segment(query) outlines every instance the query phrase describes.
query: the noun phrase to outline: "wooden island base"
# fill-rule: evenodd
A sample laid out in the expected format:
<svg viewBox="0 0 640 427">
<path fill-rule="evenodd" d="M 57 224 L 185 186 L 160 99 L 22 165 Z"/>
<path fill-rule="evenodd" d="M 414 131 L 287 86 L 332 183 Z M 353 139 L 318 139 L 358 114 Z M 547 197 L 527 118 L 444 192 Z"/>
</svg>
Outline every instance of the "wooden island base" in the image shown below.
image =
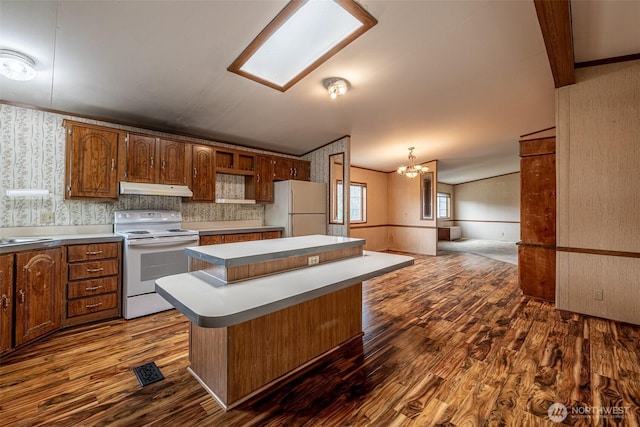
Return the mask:
<svg viewBox="0 0 640 427">
<path fill-rule="evenodd" d="M 223 328 L 204 328 L 191 323 L 190 330 L 190 372 L 218 402 L 226 410 L 238 405 L 260 392 L 293 375 L 328 354 L 336 350 L 343 344 L 362 335 L 362 285 L 359 283 L 326 295 L 235 325 Z"/>
<path fill-rule="evenodd" d="M 304 369 L 349 342 L 362 336 L 362 282 L 413 264 L 413 258 L 402 255 L 363 251 L 365 240 L 338 236 L 316 235 L 188 248 L 186 252 L 190 259 L 190 272 L 156 279 L 156 291 L 191 320 L 189 350 L 190 372 L 225 410 L 231 409 L 259 393 L 291 379 L 295 374 L 304 374 Z M 236 273 L 246 270 L 249 274 L 240 281 L 229 284 L 228 279 L 238 280 Z"/>
</svg>

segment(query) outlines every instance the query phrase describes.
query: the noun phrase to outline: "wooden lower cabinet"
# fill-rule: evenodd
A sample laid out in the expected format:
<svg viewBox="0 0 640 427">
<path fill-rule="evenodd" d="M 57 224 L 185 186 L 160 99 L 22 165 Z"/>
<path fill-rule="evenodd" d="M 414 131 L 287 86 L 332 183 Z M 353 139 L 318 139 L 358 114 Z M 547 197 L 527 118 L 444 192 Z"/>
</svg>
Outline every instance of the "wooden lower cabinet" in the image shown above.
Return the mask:
<svg viewBox="0 0 640 427">
<path fill-rule="evenodd" d="M 234 233 L 226 234 L 200 236 L 199 244 L 202 246 L 218 244 L 239 242 L 252 241 L 258 240 L 280 238 L 282 233 L 279 231 L 268 231 L 266 232 Z"/>
<path fill-rule="evenodd" d="M 556 252 L 555 247 L 546 248 L 542 247 L 530 246 L 521 243 L 518 247 L 518 272 L 519 284 L 524 295 L 551 301 L 555 301 L 556 263 Z"/>
<path fill-rule="evenodd" d="M 244 242 L 249 241 L 262 240 L 262 233 L 258 232 L 254 233 L 246 233 L 230 234 L 224 235 L 224 243 Z"/>
<path fill-rule="evenodd" d="M 14 286 L 13 282 L 14 254 L 8 254 L 6 255 L 0 255 L 0 354 L 10 351 L 13 347 L 12 343 L 13 327 L 13 311 L 14 305 L 13 290 Z"/>
<path fill-rule="evenodd" d="M 280 232 L 282 231 L 265 231 L 267 232 L 262 232 L 262 238 L 263 240 L 270 239 L 280 238 L 282 233 Z"/>
<path fill-rule="evenodd" d="M 67 246 L 67 270 L 66 303 L 64 319 L 64 326 L 77 325 L 121 316 L 121 242 L 77 245 Z"/>
<path fill-rule="evenodd" d="M 62 248 L 39 250 L 21 252 L 16 254 L 15 303 L 15 347 L 25 344 L 61 327 L 61 316 L 60 309 L 63 296 L 61 280 Z"/>
</svg>

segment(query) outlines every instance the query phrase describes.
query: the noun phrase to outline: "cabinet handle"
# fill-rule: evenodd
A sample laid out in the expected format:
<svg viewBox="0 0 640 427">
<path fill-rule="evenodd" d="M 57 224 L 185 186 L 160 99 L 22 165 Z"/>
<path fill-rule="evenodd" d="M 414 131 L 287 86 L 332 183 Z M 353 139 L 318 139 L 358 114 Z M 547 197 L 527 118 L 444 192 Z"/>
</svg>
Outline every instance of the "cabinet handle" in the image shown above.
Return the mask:
<svg viewBox="0 0 640 427">
<path fill-rule="evenodd" d="M 154 157 L 150 157 L 150 166 L 153 167 L 154 167 Z"/>
<path fill-rule="evenodd" d="M 0 300 L 1 302 L 3 311 L 7 311 L 8 308 L 10 303 L 9 300 L 9 298 L 5 295 L 7 294 L 3 294 L 0 296 Z"/>
<path fill-rule="evenodd" d="M 164 169 L 165 169 L 166 162 L 167 161 L 163 159 L 161 163 L 161 168 Z"/>
<path fill-rule="evenodd" d="M 290 168 L 290 176 L 293 176 L 293 168 Z"/>
<path fill-rule="evenodd" d="M 194 178 L 197 177 L 198 173 L 197 172 L 197 168 L 194 168 L 193 172 L 193 176 Z"/>
<path fill-rule="evenodd" d="M 85 270 L 89 273 L 93 273 L 100 272 L 104 270 L 104 268 L 99 268 L 89 269 L 89 268 Z"/>
<path fill-rule="evenodd" d="M 111 170 L 115 170 L 115 159 L 112 158 L 111 161 Z"/>
<path fill-rule="evenodd" d="M 101 250 L 99 251 L 89 251 L 84 254 L 88 255 L 96 255 L 101 254 L 104 252 Z"/>
<path fill-rule="evenodd" d="M 87 291 L 93 291 L 98 290 L 104 287 L 101 285 L 97 285 L 99 286 L 88 287 L 84 289 Z"/>
<path fill-rule="evenodd" d="M 98 307 L 102 305 L 102 303 L 96 303 L 94 304 L 89 304 L 84 307 L 88 309 Z"/>
<path fill-rule="evenodd" d="M 296 176 L 297 176 L 297 168 L 292 169 L 294 170 L 294 171 L 293 175 Z"/>
<path fill-rule="evenodd" d="M 256 177 L 256 182 L 259 183 L 260 181 L 260 174 L 257 174 Z"/>
<path fill-rule="evenodd" d="M 20 297 L 20 303 L 23 304 L 25 303 L 25 294 L 24 290 L 20 289 L 19 291 Z"/>
</svg>

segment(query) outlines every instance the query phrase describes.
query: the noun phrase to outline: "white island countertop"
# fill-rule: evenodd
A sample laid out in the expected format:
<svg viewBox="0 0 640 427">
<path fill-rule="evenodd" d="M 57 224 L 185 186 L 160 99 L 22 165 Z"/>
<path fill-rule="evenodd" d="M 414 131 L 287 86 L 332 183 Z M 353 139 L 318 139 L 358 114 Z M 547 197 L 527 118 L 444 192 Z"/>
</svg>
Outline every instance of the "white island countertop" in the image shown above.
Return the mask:
<svg viewBox="0 0 640 427">
<path fill-rule="evenodd" d="M 356 238 L 322 235 L 305 236 L 232 243 L 220 245 L 190 247 L 185 249 L 186 255 L 216 265 L 227 267 L 233 267 L 295 256 L 316 254 L 328 251 L 357 246 L 364 246 L 366 240 Z"/>
<path fill-rule="evenodd" d="M 209 276 L 204 280 L 199 277 L 207 273 L 199 272 L 186 273 L 164 277 L 156 280 L 155 290 L 197 326 L 214 328 L 232 326 L 336 291 L 381 275 L 413 264 L 414 259 L 408 256 L 375 252 L 364 251 L 364 256 L 356 257 L 252 279 L 232 284 L 227 284 Z M 227 249 L 234 244 L 226 244 Z"/>
</svg>

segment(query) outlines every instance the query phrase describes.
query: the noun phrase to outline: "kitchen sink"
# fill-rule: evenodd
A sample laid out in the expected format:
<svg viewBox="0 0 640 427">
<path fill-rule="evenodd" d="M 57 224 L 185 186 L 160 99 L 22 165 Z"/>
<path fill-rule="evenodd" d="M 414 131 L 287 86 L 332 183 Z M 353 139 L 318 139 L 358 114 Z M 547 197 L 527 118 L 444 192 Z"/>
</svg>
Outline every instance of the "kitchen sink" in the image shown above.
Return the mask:
<svg viewBox="0 0 640 427">
<path fill-rule="evenodd" d="M 10 245 L 23 244 L 35 243 L 39 242 L 53 240 L 50 238 L 0 238 L 0 246 Z"/>
</svg>

